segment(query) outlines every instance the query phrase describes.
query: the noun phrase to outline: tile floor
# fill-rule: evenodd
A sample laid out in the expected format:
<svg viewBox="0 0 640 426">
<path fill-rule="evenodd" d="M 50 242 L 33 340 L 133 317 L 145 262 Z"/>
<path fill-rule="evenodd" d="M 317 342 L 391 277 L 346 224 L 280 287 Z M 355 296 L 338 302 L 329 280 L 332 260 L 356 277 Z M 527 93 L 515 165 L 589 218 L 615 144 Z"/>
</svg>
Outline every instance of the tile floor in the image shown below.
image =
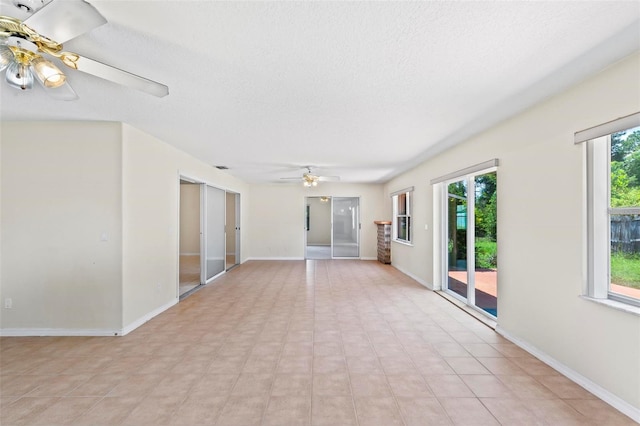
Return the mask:
<svg viewBox="0 0 640 426">
<path fill-rule="evenodd" d="M 254 261 L 243 264 L 125 337 L 72 337 L 4 338 L 0 339 L 0 424 L 4 425 L 334 425 L 630 425 L 635 423 L 437 295 L 425 289 L 390 266 L 371 261 Z"/>
</svg>

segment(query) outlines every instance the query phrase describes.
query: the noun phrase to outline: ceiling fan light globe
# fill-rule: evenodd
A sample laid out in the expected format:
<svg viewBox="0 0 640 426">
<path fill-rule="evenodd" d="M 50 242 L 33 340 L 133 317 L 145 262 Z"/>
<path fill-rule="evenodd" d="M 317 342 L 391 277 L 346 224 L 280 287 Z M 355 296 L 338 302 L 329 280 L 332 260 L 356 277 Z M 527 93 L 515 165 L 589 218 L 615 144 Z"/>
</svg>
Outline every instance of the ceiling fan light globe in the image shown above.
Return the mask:
<svg viewBox="0 0 640 426">
<path fill-rule="evenodd" d="M 66 77 L 60 69 L 51 62 L 42 57 L 38 57 L 32 61 L 32 65 L 37 78 L 42 82 L 45 87 L 52 88 L 56 88 L 61 86 L 66 82 Z"/>
<path fill-rule="evenodd" d="M 6 68 L 13 62 L 14 62 L 14 55 L 10 48 L 9 48 L 5 45 L 0 45 L 0 71 L 4 70 Z"/>
<path fill-rule="evenodd" d="M 23 90 L 28 90 L 33 87 L 34 79 L 33 74 L 29 66 L 16 62 L 11 62 L 7 68 L 6 75 L 6 80 L 8 84 L 12 87 Z"/>
</svg>

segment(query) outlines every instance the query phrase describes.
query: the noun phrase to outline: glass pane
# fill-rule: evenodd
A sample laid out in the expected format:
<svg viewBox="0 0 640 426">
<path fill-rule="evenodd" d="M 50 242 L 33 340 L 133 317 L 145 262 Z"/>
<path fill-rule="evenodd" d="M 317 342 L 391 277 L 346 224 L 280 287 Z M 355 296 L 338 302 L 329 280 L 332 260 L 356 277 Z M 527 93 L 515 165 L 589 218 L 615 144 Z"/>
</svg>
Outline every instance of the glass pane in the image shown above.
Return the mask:
<svg viewBox="0 0 640 426">
<path fill-rule="evenodd" d="M 448 289 L 456 293 L 465 298 L 467 297 L 467 286 L 468 282 L 467 273 L 467 246 L 466 242 L 467 236 L 467 185 L 466 181 L 460 181 L 448 185 Z"/>
<path fill-rule="evenodd" d="M 225 199 L 226 195 L 225 191 L 208 186 L 207 185 L 206 190 L 206 279 L 208 280 L 225 270 Z"/>
<path fill-rule="evenodd" d="M 628 214 L 616 214 L 612 212 L 610 222 L 610 292 L 640 299 L 640 215 Z M 611 135 L 610 180 L 610 208 L 635 208 L 640 207 L 640 126 L 620 132 Z"/>
<path fill-rule="evenodd" d="M 475 177 L 475 246 L 474 250 L 475 256 L 475 305 L 497 318 L 497 176 L 494 172 Z"/>
<path fill-rule="evenodd" d="M 403 193 L 398 195 L 397 200 L 397 214 L 400 215 L 406 215 L 407 213 L 407 198 L 406 193 Z"/>
<path fill-rule="evenodd" d="M 398 217 L 397 224 L 397 237 L 398 239 L 407 241 L 408 239 L 408 235 L 407 231 L 408 227 L 408 219 L 405 215 L 404 217 Z"/>
<path fill-rule="evenodd" d="M 640 299 L 640 215 L 611 215 L 611 244 L 610 267 L 610 291 L 619 294 Z"/>
<path fill-rule="evenodd" d="M 359 198 L 349 198 L 333 197 L 333 210 L 332 214 L 333 220 L 333 257 L 359 257 Z"/>
</svg>

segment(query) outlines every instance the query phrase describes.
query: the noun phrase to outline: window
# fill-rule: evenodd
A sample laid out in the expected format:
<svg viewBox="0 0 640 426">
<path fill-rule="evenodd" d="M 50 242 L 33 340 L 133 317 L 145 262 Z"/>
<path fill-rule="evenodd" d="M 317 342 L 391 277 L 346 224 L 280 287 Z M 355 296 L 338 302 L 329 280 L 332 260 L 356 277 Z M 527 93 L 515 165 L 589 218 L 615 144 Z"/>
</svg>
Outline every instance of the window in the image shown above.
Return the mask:
<svg viewBox="0 0 640 426">
<path fill-rule="evenodd" d="M 411 227 L 412 194 L 414 188 L 410 188 L 396 192 L 392 194 L 393 200 L 393 239 L 396 241 L 406 243 L 411 243 L 412 232 Z"/>
<path fill-rule="evenodd" d="M 627 117 L 602 126 L 600 133 L 587 140 L 588 186 L 588 280 L 587 295 L 597 299 L 605 299 L 640 306 L 640 114 L 634 114 L 635 122 Z M 610 132 L 601 136 L 602 131 Z"/>
</svg>

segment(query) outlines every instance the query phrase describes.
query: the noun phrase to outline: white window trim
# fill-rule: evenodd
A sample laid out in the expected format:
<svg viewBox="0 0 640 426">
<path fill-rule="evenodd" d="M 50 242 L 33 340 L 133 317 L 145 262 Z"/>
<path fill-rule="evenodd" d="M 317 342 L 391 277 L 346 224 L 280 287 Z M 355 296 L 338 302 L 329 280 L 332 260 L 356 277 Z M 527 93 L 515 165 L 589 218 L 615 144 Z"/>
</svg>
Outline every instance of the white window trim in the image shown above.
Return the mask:
<svg viewBox="0 0 640 426">
<path fill-rule="evenodd" d="M 413 197 L 414 187 L 410 187 L 391 193 L 392 199 L 393 209 L 392 232 L 392 241 L 398 243 L 405 245 L 412 246 L 413 229 L 412 218 Z M 402 194 L 406 194 L 407 205 L 406 208 L 407 211 L 405 215 L 401 215 L 408 219 L 407 234 L 407 239 L 402 239 L 398 238 L 398 217 L 400 216 L 398 213 L 398 196 Z"/>
<path fill-rule="evenodd" d="M 586 141 L 587 222 L 587 268 L 586 291 L 582 298 L 622 311 L 640 315 L 640 300 L 615 293 L 609 292 L 610 276 L 610 213 L 631 213 L 640 212 L 640 208 L 609 209 L 610 151 L 611 133 L 626 129 L 627 121 L 621 120 L 618 128 L 608 122 L 606 130 L 609 134 L 593 138 Z"/>
</svg>

